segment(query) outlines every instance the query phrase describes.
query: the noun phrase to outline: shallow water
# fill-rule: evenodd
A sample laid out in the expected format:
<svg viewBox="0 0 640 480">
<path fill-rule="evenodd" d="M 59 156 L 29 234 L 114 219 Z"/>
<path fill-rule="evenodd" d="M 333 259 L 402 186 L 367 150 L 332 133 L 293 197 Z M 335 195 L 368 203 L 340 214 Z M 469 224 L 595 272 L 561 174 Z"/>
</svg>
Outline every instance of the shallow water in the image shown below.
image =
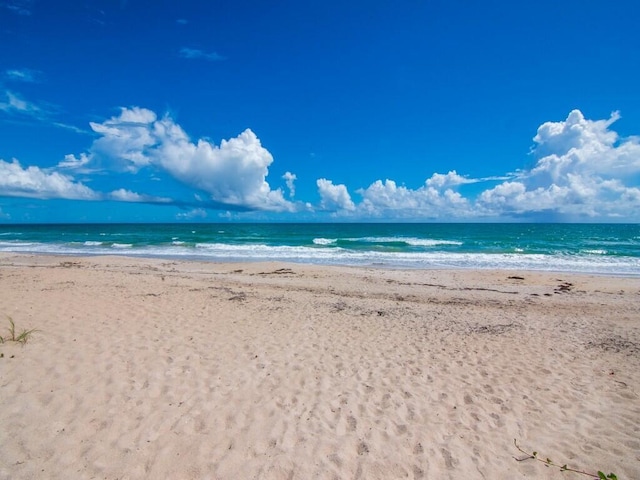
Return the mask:
<svg viewBox="0 0 640 480">
<path fill-rule="evenodd" d="M 255 261 L 272 260 L 318 264 L 349 265 L 414 268 L 429 268 L 518 269 L 640 276 L 640 224 L 418 224 L 396 223 L 374 224 L 365 223 L 243 224 L 219 224 L 86 224 L 64 225 L 0 225 L 0 252 L 11 252 L 83 255 L 119 255 L 195 259 L 215 261 Z"/>
</svg>

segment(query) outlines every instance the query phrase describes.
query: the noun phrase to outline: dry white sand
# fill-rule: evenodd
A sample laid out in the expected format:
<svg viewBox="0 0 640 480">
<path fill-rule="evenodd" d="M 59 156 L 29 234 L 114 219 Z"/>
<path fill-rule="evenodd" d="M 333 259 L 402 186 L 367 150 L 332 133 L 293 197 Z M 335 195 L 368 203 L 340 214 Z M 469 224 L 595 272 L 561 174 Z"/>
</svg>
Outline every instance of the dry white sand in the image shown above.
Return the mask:
<svg viewBox="0 0 640 480">
<path fill-rule="evenodd" d="M 0 346 L 0 478 L 5 479 L 261 479 L 408 479 L 588 479 L 527 459 L 513 444 L 563 465 L 593 473 L 599 469 L 627 480 L 640 479 L 640 280 L 526 272 L 392 270 L 271 264 L 219 264 L 107 257 L 78 258 L 8 255 L 0 255 L 0 335 L 6 336 L 9 315 L 18 328 L 38 328 L 24 347 L 8 341 Z"/>
</svg>

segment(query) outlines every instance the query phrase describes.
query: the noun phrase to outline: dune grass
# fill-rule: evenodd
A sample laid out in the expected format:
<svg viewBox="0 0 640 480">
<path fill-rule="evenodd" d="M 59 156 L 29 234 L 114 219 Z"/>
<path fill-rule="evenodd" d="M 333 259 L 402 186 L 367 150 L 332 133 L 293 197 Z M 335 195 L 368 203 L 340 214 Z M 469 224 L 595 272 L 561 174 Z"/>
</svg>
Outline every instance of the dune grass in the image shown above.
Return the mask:
<svg viewBox="0 0 640 480">
<path fill-rule="evenodd" d="M 5 336 L 0 336 L 0 344 L 7 342 L 15 342 L 24 345 L 31 337 L 37 330 L 35 329 L 23 329 L 21 332 L 17 333 L 15 323 L 12 318 L 8 316 L 9 323 L 9 327 L 7 329 L 9 333 Z"/>
</svg>

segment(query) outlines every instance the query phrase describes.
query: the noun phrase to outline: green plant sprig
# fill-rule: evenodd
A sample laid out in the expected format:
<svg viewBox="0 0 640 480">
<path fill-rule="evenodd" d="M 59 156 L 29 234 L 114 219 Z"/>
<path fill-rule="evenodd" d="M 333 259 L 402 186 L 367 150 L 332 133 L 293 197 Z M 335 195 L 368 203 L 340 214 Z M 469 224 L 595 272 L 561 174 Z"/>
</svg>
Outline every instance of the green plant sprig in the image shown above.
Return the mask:
<svg viewBox="0 0 640 480">
<path fill-rule="evenodd" d="M 574 469 L 567 466 L 567 464 L 561 465 L 556 464 L 549 458 L 544 459 L 538 456 L 538 452 L 534 451 L 530 453 L 522 449 L 518 444 L 516 439 L 514 439 L 514 445 L 518 450 L 528 456 L 525 458 L 519 458 L 513 457 L 518 461 L 522 461 L 530 459 L 536 460 L 548 466 L 559 468 L 562 471 L 568 471 L 584 475 L 601 480 L 618 480 L 616 475 L 613 473 L 606 475 L 601 471 L 599 471 L 595 474 L 581 470 Z"/>
<path fill-rule="evenodd" d="M 10 326 L 8 328 L 9 335 L 5 337 L 0 336 L 0 344 L 10 341 L 20 343 L 23 345 L 27 343 L 32 334 L 38 330 L 32 329 L 28 330 L 24 329 L 17 335 L 16 330 L 15 323 L 11 317 L 8 317 Z"/>
</svg>

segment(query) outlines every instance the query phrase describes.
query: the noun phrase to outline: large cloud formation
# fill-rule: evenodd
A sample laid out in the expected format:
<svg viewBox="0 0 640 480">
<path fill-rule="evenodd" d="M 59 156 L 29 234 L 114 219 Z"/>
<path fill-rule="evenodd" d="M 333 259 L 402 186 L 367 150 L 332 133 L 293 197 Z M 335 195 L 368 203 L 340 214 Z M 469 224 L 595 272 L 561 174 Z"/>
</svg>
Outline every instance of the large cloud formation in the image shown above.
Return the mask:
<svg viewBox="0 0 640 480">
<path fill-rule="evenodd" d="M 236 210 L 295 211 L 297 205 L 285 199 L 281 189 L 272 190 L 266 180 L 273 157 L 249 128 L 231 140 L 222 140 L 219 146 L 203 139 L 192 141 L 181 127 L 168 116 L 160 118 L 151 110 L 134 107 L 121 109 L 120 114 L 100 123 L 90 122 L 91 129 L 99 135 L 87 152 L 66 155 L 55 167 L 44 169 L 33 166 L 23 168 L 17 160 L 9 162 L 0 159 L 0 195 L 46 199 L 54 198 L 164 204 L 174 204 L 182 207 L 205 208 L 220 208 Z M 75 174 L 90 178 L 93 174 L 116 173 L 122 178 L 138 174 L 142 169 L 166 174 L 193 191 L 192 197 L 171 199 L 119 188 L 111 192 L 97 192 L 73 178 Z M 295 174 L 287 172 L 286 181 L 292 189 Z"/>
<path fill-rule="evenodd" d="M 536 212 L 551 212 L 571 218 L 585 217 L 621 217 L 640 210 L 640 188 L 625 185 L 625 180 L 636 181 L 640 172 L 640 138 L 633 137 L 622 140 L 610 127 L 621 116 L 615 111 L 608 120 L 588 121 L 579 110 L 573 110 L 564 122 L 547 122 L 540 126 L 534 139 L 535 144 L 533 152 L 538 161 L 532 170 L 518 172 L 515 178 L 483 192 L 477 202 L 490 213 L 519 215 Z"/>
<path fill-rule="evenodd" d="M 399 186 L 393 180 L 377 181 L 366 188 L 357 190 L 363 199 L 360 203 L 354 204 L 345 186 L 340 198 L 348 198 L 350 202 L 326 201 L 330 180 L 318 185 L 324 207 L 333 206 L 337 215 L 361 217 L 428 219 L 539 218 L 546 215 L 548 219 L 584 220 L 591 219 L 640 218 L 640 188 L 636 187 L 640 173 L 640 137 L 621 138 L 609 127 L 621 117 L 615 111 L 608 120 L 587 120 L 579 110 L 573 110 L 564 122 L 547 122 L 540 126 L 534 138 L 532 153 L 536 159 L 536 165 L 528 170 L 521 170 L 501 178 L 471 179 L 460 175 L 454 170 L 444 174 L 434 173 L 418 190 Z M 457 190 L 460 186 L 471 183 L 492 182 L 499 180 L 498 184 L 479 193 L 475 198 L 465 197 Z"/>
<path fill-rule="evenodd" d="M 315 181 L 320 201 L 315 205 L 292 201 L 298 176 L 288 171 L 281 177 L 289 191 L 289 200 L 285 199 L 282 189 L 272 189 L 266 179 L 274 158 L 250 129 L 216 145 L 205 139 L 192 140 L 170 116 L 159 117 L 151 110 L 134 107 L 121 109 L 119 114 L 103 122 L 89 124 L 97 137 L 86 152 L 66 155 L 55 167 L 22 166 L 16 159 L 9 162 L 0 159 L 0 195 L 44 199 L 56 198 L 94 201 L 101 200 L 176 205 L 191 211 L 182 217 L 204 217 L 207 209 L 282 212 L 317 212 L 351 219 L 444 220 L 505 219 L 585 220 L 626 219 L 640 221 L 640 137 L 621 138 L 611 127 L 620 117 L 616 111 L 606 120 L 589 120 L 578 110 L 572 111 L 564 121 L 546 122 L 538 128 L 531 153 L 535 161 L 534 167 L 491 178 L 470 178 L 453 170 L 445 174 L 435 173 L 414 190 L 391 179 L 377 180 L 367 187 L 354 190 L 361 200 L 355 202 L 347 186 L 323 177 Z M 149 192 L 137 192 L 120 183 L 110 192 L 99 192 L 87 186 L 90 181 L 106 173 L 119 182 L 136 184 L 137 176 L 144 172 L 145 178 L 172 179 L 182 185 L 183 191 L 174 198 L 161 197 Z M 29 109 L 18 97 L 8 97 L 7 103 L 0 100 L 0 109 Z"/>
<path fill-rule="evenodd" d="M 101 136 L 93 144 L 88 156 L 79 159 L 67 158 L 61 166 L 69 166 L 75 161 L 82 167 L 92 164 L 107 165 L 116 170 L 135 173 L 144 168 L 154 168 L 165 172 L 183 184 L 206 194 L 216 204 L 239 208 L 278 211 L 293 211 L 294 205 L 285 199 L 281 189 L 272 190 L 266 180 L 273 157 L 251 130 L 247 129 L 235 138 L 224 140 L 217 146 L 204 139 L 193 142 L 179 125 L 168 116 L 158 118 L 154 112 L 138 107 L 122 110 L 120 114 L 102 123 L 91 123 L 91 128 Z"/>
</svg>

